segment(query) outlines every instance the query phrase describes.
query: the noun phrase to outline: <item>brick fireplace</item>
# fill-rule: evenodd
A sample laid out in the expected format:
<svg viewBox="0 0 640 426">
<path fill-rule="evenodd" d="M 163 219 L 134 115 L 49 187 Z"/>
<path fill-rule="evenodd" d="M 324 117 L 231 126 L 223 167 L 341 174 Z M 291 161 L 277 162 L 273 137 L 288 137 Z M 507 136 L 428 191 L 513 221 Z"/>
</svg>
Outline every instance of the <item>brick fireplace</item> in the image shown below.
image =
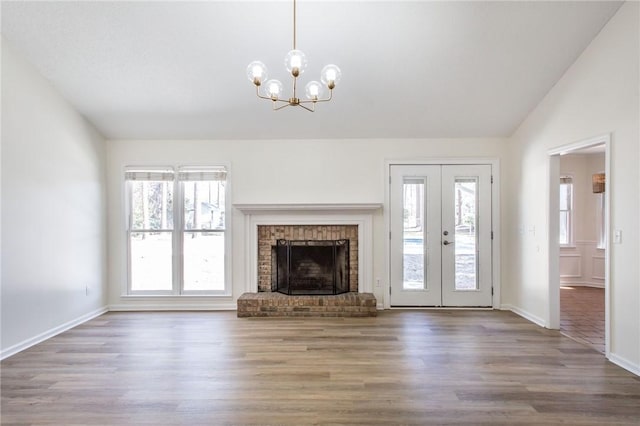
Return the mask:
<svg viewBox="0 0 640 426">
<path fill-rule="evenodd" d="M 275 248 L 278 240 L 316 241 L 324 241 L 345 239 L 349 240 L 349 280 L 351 292 L 358 292 L 358 225 L 259 225 L 257 230 L 258 234 L 258 292 L 273 292 L 275 285 L 273 272 L 275 267 Z"/>
<path fill-rule="evenodd" d="M 246 291 L 238 300 L 238 316 L 270 316 L 291 315 L 346 316 L 368 316 L 375 313 L 377 303 L 373 294 L 373 214 L 381 208 L 380 204 L 237 204 L 233 206 L 244 214 Z M 339 296 L 289 296 L 274 292 L 274 279 L 272 271 L 275 267 L 274 250 L 278 240 L 299 240 L 322 241 L 345 239 L 349 241 L 349 292 Z M 251 315 L 241 313 L 241 307 L 251 309 Z"/>
</svg>

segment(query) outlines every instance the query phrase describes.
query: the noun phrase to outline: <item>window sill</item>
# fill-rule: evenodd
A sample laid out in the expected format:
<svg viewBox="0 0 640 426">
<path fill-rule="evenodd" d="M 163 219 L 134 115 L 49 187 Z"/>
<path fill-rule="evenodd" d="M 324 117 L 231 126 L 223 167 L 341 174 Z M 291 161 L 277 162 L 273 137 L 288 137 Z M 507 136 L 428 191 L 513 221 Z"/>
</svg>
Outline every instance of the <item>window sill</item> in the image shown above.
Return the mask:
<svg viewBox="0 0 640 426">
<path fill-rule="evenodd" d="M 196 299 L 209 298 L 209 299 L 232 298 L 232 294 L 185 294 L 181 295 L 165 294 L 121 294 L 121 299 L 136 299 L 143 298 L 166 299 L 190 299 L 188 298 Z"/>
<path fill-rule="evenodd" d="M 578 247 L 575 245 L 560 245 L 560 249 L 562 250 L 563 249 L 575 249 Z"/>
</svg>

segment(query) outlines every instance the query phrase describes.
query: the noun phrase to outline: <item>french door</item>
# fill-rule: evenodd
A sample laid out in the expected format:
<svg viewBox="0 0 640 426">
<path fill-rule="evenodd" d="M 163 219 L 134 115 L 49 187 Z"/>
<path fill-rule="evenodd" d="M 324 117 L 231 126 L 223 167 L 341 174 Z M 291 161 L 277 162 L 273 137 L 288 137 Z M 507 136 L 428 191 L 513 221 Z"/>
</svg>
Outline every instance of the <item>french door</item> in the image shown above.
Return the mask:
<svg viewBox="0 0 640 426">
<path fill-rule="evenodd" d="M 391 228 L 390 242 L 391 306 L 487 307 L 492 305 L 492 280 L 491 165 L 390 165 L 390 206 Z"/>
</svg>

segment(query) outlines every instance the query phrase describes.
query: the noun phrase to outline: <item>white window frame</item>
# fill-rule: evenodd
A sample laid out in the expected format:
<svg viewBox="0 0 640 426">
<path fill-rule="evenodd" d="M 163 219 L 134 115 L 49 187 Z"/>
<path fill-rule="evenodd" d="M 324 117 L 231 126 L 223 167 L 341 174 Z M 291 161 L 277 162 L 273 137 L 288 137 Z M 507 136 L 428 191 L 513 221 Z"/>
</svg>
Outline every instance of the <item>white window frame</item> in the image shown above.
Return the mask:
<svg viewBox="0 0 640 426">
<path fill-rule="evenodd" d="M 179 260 L 174 276 L 174 280 L 179 282 L 180 295 L 218 295 L 225 296 L 230 295 L 229 282 L 230 254 L 229 218 L 231 215 L 230 204 L 228 198 L 228 175 L 229 177 L 228 168 L 223 166 L 182 166 L 177 168 L 176 181 L 177 188 L 176 189 L 180 202 L 174 202 L 174 225 L 177 231 L 174 235 L 175 240 L 174 244 Z M 184 183 L 189 180 L 181 179 L 181 173 L 187 173 L 206 172 L 213 173 L 218 172 L 223 170 L 226 174 L 225 183 L 225 207 L 224 230 L 192 229 L 188 231 L 185 227 L 185 222 L 184 201 L 185 200 Z M 224 259 L 224 267 L 225 271 L 224 280 L 225 284 L 223 290 L 185 290 L 184 285 L 184 238 L 185 232 L 206 232 L 223 233 L 225 242 Z"/>
<path fill-rule="evenodd" d="M 175 296 L 228 297 L 232 295 L 231 261 L 232 244 L 231 228 L 232 229 L 230 168 L 228 164 L 215 164 L 217 165 L 197 166 L 129 166 L 124 167 L 123 179 L 127 171 L 141 170 L 150 171 L 170 171 L 174 174 L 173 185 L 173 228 L 168 232 L 172 232 L 172 290 L 132 290 L 131 242 L 130 233 L 135 231 L 131 231 L 132 219 L 132 189 L 128 179 L 124 178 L 125 199 L 126 235 L 127 276 L 126 295 L 131 296 Z M 222 170 L 226 170 L 225 197 L 225 207 L 224 230 L 213 231 L 224 233 L 224 288 L 220 290 L 185 290 L 183 269 L 184 261 L 183 247 L 185 230 L 184 217 L 184 181 L 180 179 L 180 172 Z"/>
<path fill-rule="evenodd" d="M 560 180 L 559 185 L 563 185 L 562 179 L 570 179 L 570 205 L 568 210 L 559 209 L 560 213 L 564 211 L 568 212 L 567 218 L 568 222 L 567 227 L 568 237 L 568 241 L 565 243 L 559 243 L 560 248 L 570 248 L 575 247 L 574 217 L 575 195 L 575 186 L 574 177 L 568 174 L 560 175 Z M 558 239 L 559 241 L 559 234 Z"/>
</svg>

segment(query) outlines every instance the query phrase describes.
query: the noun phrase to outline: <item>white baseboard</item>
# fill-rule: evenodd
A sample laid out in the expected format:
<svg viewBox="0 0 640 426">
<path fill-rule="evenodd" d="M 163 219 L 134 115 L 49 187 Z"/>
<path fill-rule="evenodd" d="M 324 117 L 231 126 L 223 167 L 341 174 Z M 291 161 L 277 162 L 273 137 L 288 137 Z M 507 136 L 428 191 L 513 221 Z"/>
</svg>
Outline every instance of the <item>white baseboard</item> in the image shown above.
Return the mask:
<svg viewBox="0 0 640 426">
<path fill-rule="evenodd" d="M 30 347 L 42 342 L 61 333 L 108 312 L 109 309 L 106 306 L 81 316 L 44 332 L 38 335 L 23 341 L 4 350 L 0 354 L 0 360 L 7 358 Z"/>
<path fill-rule="evenodd" d="M 629 361 L 624 358 L 611 353 L 610 352 L 608 359 L 613 363 L 621 367 L 638 376 L 640 376 L 640 365 L 635 364 Z"/>
<path fill-rule="evenodd" d="M 111 311 L 189 311 L 218 311 L 237 310 L 237 303 L 233 302 L 225 302 L 227 303 L 205 304 L 201 305 L 191 304 L 176 304 L 154 303 L 137 303 L 117 304 L 109 305 L 108 310 Z"/>
<path fill-rule="evenodd" d="M 224 304 L 206 305 L 199 305 L 187 304 L 177 305 L 155 304 L 131 304 L 111 305 L 100 308 L 61 325 L 53 328 L 31 338 L 27 339 L 0 352 L 0 361 L 70 329 L 110 311 L 196 311 L 237 310 L 237 303 L 222 303 Z"/>
<path fill-rule="evenodd" d="M 522 309 L 518 307 L 508 304 L 502 304 L 500 308 L 502 310 L 509 310 L 533 323 L 542 327 L 546 327 L 546 322 L 541 318 Z"/>
<path fill-rule="evenodd" d="M 605 287 L 604 283 L 594 282 L 562 282 L 561 281 L 560 286 L 583 287 L 606 288 Z"/>
</svg>

